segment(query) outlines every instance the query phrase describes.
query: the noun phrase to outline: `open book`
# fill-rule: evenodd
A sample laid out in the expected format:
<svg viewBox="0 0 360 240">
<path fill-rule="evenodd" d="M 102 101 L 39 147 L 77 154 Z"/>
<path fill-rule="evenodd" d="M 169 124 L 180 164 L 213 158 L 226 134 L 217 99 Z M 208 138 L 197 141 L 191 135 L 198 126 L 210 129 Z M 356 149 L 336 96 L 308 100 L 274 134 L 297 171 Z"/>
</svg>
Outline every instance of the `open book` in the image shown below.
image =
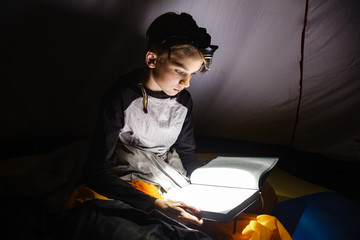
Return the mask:
<svg viewBox="0 0 360 240">
<path fill-rule="evenodd" d="M 198 207 L 202 210 L 202 219 L 224 222 L 229 222 L 258 199 L 260 195 L 260 188 L 268 175 L 270 170 L 274 167 L 279 158 L 271 157 L 217 157 L 204 166 L 197 169 L 191 174 L 190 179 L 191 184 L 179 189 L 169 192 L 165 197 L 169 199 L 178 200 L 182 201 L 187 204 Z"/>
</svg>

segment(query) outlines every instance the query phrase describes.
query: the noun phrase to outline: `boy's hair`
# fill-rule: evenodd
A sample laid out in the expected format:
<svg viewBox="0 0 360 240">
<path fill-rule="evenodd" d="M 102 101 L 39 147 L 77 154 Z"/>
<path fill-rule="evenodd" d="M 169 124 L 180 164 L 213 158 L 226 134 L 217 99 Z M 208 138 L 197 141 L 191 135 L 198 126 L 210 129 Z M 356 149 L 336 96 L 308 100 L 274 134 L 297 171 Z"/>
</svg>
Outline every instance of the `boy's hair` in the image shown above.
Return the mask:
<svg viewBox="0 0 360 240">
<path fill-rule="evenodd" d="M 166 56 L 170 59 L 172 53 L 181 52 L 186 55 L 198 52 L 203 59 L 204 64 L 203 65 L 202 72 L 209 70 L 210 64 L 214 53 L 218 46 L 210 45 L 211 39 L 210 35 L 207 33 L 205 28 L 198 27 L 192 16 L 186 13 L 177 14 L 173 12 L 169 12 L 159 16 L 153 21 L 149 27 L 146 33 L 147 49 L 155 52 L 158 56 L 158 60 L 162 59 Z"/>
</svg>

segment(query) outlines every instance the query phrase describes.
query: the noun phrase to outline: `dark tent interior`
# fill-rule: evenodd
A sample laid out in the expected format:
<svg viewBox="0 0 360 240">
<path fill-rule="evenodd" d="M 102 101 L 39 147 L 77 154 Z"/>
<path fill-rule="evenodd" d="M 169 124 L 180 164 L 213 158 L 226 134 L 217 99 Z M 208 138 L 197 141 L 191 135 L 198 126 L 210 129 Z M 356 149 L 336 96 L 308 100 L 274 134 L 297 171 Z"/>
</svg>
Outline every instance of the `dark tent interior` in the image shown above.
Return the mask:
<svg viewBox="0 0 360 240">
<path fill-rule="evenodd" d="M 38 236 L 34 232 L 35 221 L 41 222 L 38 204 L 61 204 L 78 182 L 78 177 L 58 191 L 57 201 L 44 190 L 39 201 L 29 201 L 37 198 L 17 187 L 38 163 L 55 156 L 66 162 L 66 155 L 70 160 L 85 152 L 87 140 L 91 140 L 102 93 L 121 75 L 133 69 L 145 67 L 145 32 L 150 23 L 159 15 L 166 12 L 187 12 L 212 35 L 212 43 L 219 45 L 209 72 L 195 75 L 189 89 L 194 102 L 193 112 L 198 158 L 206 160 L 217 155 L 252 156 L 279 156 L 279 161 L 269 180 L 278 196 L 278 202 L 273 214 L 279 219 L 294 239 L 355 239 L 356 228 L 359 224 L 360 202 L 357 175 L 360 169 L 360 14 L 360 3 L 355 0 L 254 0 L 185 0 L 181 1 L 111 0 L 46 1 L 42 0 L 5 0 L 0 3 L 0 73 L 1 85 L 0 152 L 2 219 L 14 225 L 24 231 L 4 233 L 7 240 L 17 236 Z M 318 227 L 314 230 L 303 222 L 305 213 L 310 214 L 304 203 L 321 208 L 322 218 L 315 218 L 321 210 L 315 208 L 308 220 Z M 287 178 L 281 179 L 275 173 L 280 173 L 298 181 L 292 182 Z M 56 154 L 67 147 L 69 152 Z M 281 189 L 287 181 L 287 190 Z M 42 169 L 55 171 L 48 166 Z"/>
</svg>

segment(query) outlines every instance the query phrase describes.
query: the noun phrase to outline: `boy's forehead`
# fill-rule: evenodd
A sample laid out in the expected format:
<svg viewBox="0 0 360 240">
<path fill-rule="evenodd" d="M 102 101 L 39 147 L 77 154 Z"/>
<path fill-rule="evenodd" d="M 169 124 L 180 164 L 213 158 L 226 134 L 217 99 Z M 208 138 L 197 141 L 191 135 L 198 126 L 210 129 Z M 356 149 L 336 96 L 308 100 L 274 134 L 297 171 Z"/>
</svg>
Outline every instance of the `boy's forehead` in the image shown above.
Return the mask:
<svg viewBox="0 0 360 240">
<path fill-rule="evenodd" d="M 189 55 L 171 55 L 169 61 L 169 63 L 173 65 L 181 68 L 188 71 L 195 72 L 199 70 L 201 68 L 203 61 L 201 57 L 198 53 Z"/>
</svg>

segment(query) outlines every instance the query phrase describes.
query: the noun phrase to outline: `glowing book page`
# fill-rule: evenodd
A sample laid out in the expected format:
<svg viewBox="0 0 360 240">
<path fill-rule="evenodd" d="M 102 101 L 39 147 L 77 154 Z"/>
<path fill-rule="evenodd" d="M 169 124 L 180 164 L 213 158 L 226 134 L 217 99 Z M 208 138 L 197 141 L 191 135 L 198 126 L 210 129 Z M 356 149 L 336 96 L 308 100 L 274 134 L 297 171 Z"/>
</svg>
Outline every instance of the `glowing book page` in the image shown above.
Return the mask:
<svg viewBox="0 0 360 240">
<path fill-rule="evenodd" d="M 199 185 L 191 184 L 181 189 L 176 190 L 166 197 L 176 200 L 180 200 L 187 204 L 200 208 L 202 211 L 211 212 L 215 212 L 223 214 L 226 214 L 247 199 L 257 192 L 257 190 L 253 189 L 230 188 L 213 186 Z"/>
<path fill-rule="evenodd" d="M 274 167 L 278 160 L 278 158 L 262 157 L 217 157 L 204 166 L 195 170 L 191 175 L 190 179 L 192 184 L 199 184 L 220 186 L 235 187 L 245 188 L 252 189 L 258 189 L 260 180 L 262 175 L 266 173 Z"/>
</svg>

